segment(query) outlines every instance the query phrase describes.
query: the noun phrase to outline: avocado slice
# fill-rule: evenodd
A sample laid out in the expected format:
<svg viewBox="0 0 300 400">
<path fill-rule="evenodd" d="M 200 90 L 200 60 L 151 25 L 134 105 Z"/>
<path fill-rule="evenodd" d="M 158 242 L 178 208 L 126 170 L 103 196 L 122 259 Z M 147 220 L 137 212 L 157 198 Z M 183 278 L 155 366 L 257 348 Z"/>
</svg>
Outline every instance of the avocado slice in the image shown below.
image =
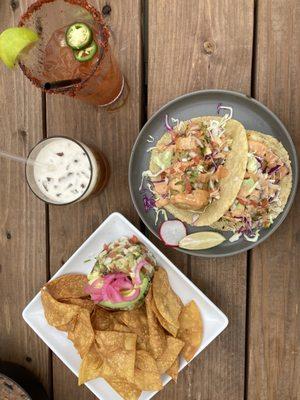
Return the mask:
<svg viewBox="0 0 300 400">
<path fill-rule="evenodd" d="M 239 203 L 236 205 L 236 210 L 243 211 L 245 210 L 245 206 Z"/>
<path fill-rule="evenodd" d="M 255 158 L 256 157 L 252 156 L 248 158 L 247 166 L 247 170 L 252 173 L 256 173 L 259 167 L 259 163 L 258 162 Z"/>
<path fill-rule="evenodd" d="M 245 191 L 245 196 L 249 196 L 253 191 L 256 187 L 258 183 L 259 182 L 254 182 L 254 180 L 250 178 L 248 179 L 244 179 L 243 184 L 242 182 L 242 187 L 245 188 L 246 192 Z"/>
<path fill-rule="evenodd" d="M 205 147 L 203 151 L 204 156 L 206 156 L 212 154 L 212 150 L 208 147 Z"/>
<path fill-rule="evenodd" d="M 103 301 L 98 303 L 98 305 L 104 308 L 105 308 L 113 310 L 131 310 L 136 307 L 140 305 L 144 300 L 149 290 L 150 286 L 150 281 L 147 277 L 143 277 L 139 296 L 134 300 L 126 302 L 123 302 L 113 303 L 109 301 Z"/>
</svg>

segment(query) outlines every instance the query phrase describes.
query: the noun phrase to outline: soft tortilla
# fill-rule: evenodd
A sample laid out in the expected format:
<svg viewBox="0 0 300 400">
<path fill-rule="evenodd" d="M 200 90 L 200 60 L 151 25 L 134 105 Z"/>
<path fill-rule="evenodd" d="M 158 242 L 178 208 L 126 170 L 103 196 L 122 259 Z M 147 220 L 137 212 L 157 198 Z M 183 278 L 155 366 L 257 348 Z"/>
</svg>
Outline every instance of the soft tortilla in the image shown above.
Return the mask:
<svg viewBox="0 0 300 400">
<path fill-rule="evenodd" d="M 286 204 L 291 191 L 292 185 L 292 173 L 291 164 L 288 153 L 282 144 L 275 138 L 269 135 L 264 134 L 256 131 L 252 131 L 248 130 L 247 133 L 247 139 L 256 141 L 260 142 L 264 144 L 272 150 L 274 154 L 278 156 L 286 165 L 289 169 L 290 173 L 281 180 L 280 185 L 281 188 L 279 198 L 281 202 L 281 208 L 275 213 L 273 213 L 274 220 L 283 210 Z M 235 223 L 231 221 L 226 220 L 225 218 L 221 218 L 219 221 L 215 222 L 212 226 L 217 229 L 225 231 L 234 231 L 238 229 L 242 224 L 238 221 Z"/>
<path fill-rule="evenodd" d="M 247 163 L 248 143 L 245 129 L 241 123 L 232 119 L 226 123 L 225 134 L 231 136 L 233 140 L 231 148 L 224 165 L 229 172 L 228 176 L 224 178 L 220 181 L 220 199 L 214 201 L 206 207 L 204 211 L 195 211 L 183 210 L 171 204 L 163 207 L 169 212 L 182 221 L 195 226 L 205 226 L 210 225 L 219 220 L 230 207 L 234 201 L 239 191 L 244 178 Z M 211 116 L 201 117 L 192 119 L 191 121 L 209 124 L 211 120 L 221 120 L 221 117 Z M 153 157 L 156 153 L 155 148 L 151 154 L 150 164 L 149 169 L 153 174 L 159 172 L 159 167 L 153 162 Z M 169 133 L 165 133 L 156 145 L 170 143 L 171 137 Z M 193 221 L 196 215 L 197 219 L 194 223 Z"/>
</svg>

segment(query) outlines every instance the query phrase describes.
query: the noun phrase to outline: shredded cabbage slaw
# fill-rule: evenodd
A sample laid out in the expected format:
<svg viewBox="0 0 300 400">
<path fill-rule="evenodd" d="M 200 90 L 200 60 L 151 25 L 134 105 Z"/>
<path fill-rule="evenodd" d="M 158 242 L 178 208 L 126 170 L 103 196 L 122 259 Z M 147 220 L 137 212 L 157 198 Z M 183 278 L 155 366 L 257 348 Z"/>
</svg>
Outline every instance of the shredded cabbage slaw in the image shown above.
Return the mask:
<svg viewBox="0 0 300 400">
<path fill-rule="evenodd" d="M 224 164 L 231 145 L 231 140 L 224 135 L 227 121 L 231 119 L 233 112 L 231 107 L 218 107 L 228 112 L 219 120 L 212 120 L 209 124 L 197 123 L 191 120 L 183 121 L 165 116 L 165 126 L 171 137 L 170 143 L 150 147 L 147 151 L 152 153 L 152 159 L 160 170 L 154 174 L 149 170 L 143 171 L 139 190 L 142 191 L 146 182 L 150 195 L 143 195 L 143 200 L 146 213 L 152 208 L 156 214 L 156 224 L 160 214 L 167 220 L 167 215 L 163 207 L 170 202 L 180 207 L 180 202 L 194 202 L 202 196 L 203 200 L 201 204 L 196 204 L 196 208 L 200 213 L 204 212 L 208 204 L 220 198 L 219 187 L 220 179 L 227 174 Z"/>
</svg>

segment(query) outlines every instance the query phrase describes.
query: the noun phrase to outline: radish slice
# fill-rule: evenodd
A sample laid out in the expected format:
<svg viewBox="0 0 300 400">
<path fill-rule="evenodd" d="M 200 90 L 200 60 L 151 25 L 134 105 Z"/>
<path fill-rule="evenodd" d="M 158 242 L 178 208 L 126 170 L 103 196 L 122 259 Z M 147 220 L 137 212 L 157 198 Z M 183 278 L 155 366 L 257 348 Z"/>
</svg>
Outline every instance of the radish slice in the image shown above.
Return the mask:
<svg viewBox="0 0 300 400">
<path fill-rule="evenodd" d="M 159 230 L 159 235 L 164 244 L 171 247 L 176 247 L 178 246 L 180 241 L 187 235 L 187 231 L 185 226 L 183 222 L 179 220 L 170 220 L 162 223 Z"/>
</svg>

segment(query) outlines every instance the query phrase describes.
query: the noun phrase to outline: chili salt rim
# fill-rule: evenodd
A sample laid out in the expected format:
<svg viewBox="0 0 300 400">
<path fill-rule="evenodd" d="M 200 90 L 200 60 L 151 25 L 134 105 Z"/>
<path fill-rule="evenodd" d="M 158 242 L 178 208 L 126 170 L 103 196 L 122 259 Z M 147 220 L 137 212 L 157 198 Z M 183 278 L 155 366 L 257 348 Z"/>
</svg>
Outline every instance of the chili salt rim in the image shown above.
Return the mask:
<svg viewBox="0 0 300 400">
<path fill-rule="evenodd" d="M 100 26 L 100 28 L 102 40 L 98 42 L 99 46 L 102 50 L 101 54 L 98 54 L 98 59 L 93 67 L 91 72 L 86 78 L 82 79 L 80 83 L 77 83 L 65 89 L 60 88 L 59 90 L 55 89 L 47 90 L 47 93 L 52 94 L 60 93 L 61 94 L 67 94 L 72 97 L 76 96 L 76 92 L 82 89 L 88 81 L 94 74 L 97 69 L 100 65 L 104 57 L 103 56 L 108 47 L 108 42 L 110 35 L 109 30 L 106 25 L 103 18 L 101 12 L 97 10 L 94 6 L 90 5 L 86 0 L 62 0 L 66 3 L 73 5 L 77 5 L 83 8 L 91 14 L 94 19 Z M 25 26 L 27 20 L 31 17 L 33 13 L 39 10 L 43 5 L 55 2 L 57 0 L 38 0 L 29 6 L 26 11 L 21 17 L 18 26 L 21 27 Z M 19 61 L 19 65 L 21 69 L 25 75 L 35 86 L 39 88 L 43 91 L 45 91 L 42 84 L 39 79 L 35 78 L 29 70 L 24 64 Z"/>
</svg>

